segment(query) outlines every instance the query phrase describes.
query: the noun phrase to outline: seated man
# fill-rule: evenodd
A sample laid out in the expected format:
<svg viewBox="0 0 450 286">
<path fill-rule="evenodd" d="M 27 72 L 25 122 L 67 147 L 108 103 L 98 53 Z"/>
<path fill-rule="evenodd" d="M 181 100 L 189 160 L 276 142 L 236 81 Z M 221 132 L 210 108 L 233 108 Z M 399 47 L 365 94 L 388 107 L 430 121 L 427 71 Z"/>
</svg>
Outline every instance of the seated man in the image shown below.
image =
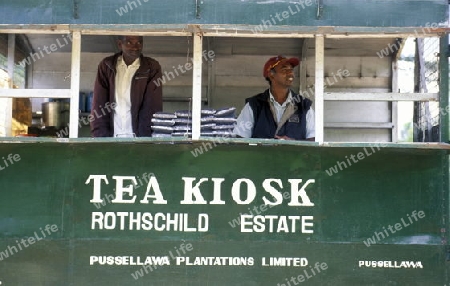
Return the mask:
<svg viewBox="0 0 450 286">
<path fill-rule="evenodd" d="M 315 141 L 315 123 L 314 112 L 311 107 L 312 101 L 293 92 L 290 88 L 294 79 L 293 68 L 299 64 L 299 59 L 295 58 L 286 58 L 282 56 L 277 56 L 269 59 L 264 66 L 263 75 L 271 87 L 262 93 L 246 99 L 246 104 L 238 117 L 236 126 L 233 133 L 239 137 L 250 138 L 274 138 L 288 140 L 304 140 Z"/>
</svg>

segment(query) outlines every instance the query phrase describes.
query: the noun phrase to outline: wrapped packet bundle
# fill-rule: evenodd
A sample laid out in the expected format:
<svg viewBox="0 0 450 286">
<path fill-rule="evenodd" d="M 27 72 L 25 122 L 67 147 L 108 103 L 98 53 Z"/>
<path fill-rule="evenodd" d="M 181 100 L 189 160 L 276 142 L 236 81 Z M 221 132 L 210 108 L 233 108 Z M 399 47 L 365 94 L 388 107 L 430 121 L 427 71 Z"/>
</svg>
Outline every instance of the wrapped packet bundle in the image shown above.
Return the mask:
<svg viewBox="0 0 450 286">
<path fill-rule="evenodd" d="M 215 137 L 232 137 L 233 135 L 233 130 L 235 126 L 236 120 L 236 108 L 234 107 L 225 107 L 216 110 L 215 117 L 214 121 L 216 125 L 213 129 L 213 133 Z"/>
<path fill-rule="evenodd" d="M 173 127 L 175 124 L 176 116 L 174 113 L 162 112 L 158 112 L 153 115 L 152 121 L 151 119 L 152 124 L 151 128 L 153 132 L 151 137 L 171 137 L 173 132 Z"/>
<path fill-rule="evenodd" d="M 192 112 L 189 110 L 179 110 L 173 113 L 163 112 L 155 112 L 152 122 L 153 137 L 164 137 L 176 136 L 192 137 Z M 201 130 L 200 136 L 209 137 L 231 137 L 234 126 L 236 121 L 235 117 L 236 107 L 224 107 L 226 108 L 217 109 L 207 108 L 201 110 L 200 126 Z"/>
</svg>

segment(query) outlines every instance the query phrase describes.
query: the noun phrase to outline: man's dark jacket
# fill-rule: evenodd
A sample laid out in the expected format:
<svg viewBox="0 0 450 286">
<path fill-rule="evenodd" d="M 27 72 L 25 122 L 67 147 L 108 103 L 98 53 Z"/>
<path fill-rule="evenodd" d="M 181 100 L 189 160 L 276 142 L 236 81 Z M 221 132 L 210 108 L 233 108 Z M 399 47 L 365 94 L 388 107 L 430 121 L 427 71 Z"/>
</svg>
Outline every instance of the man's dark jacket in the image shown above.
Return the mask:
<svg viewBox="0 0 450 286">
<path fill-rule="evenodd" d="M 254 117 L 254 123 L 252 135 L 252 138 L 274 138 L 275 135 L 284 136 L 298 140 L 306 140 L 306 115 L 312 103 L 309 99 L 304 98 L 297 94 L 291 91 L 293 102 L 296 106 L 296 110 L 275 134 L 277 130 L 277 124 L 271 111 L 269 101 L 270 93 L 268 88 L 266 91 L 250 98 L 246 99 L 252 109 Z"/>
<path fill-rule="evenodd" d="M 154 59 L 140 55 L 140 66 L 133 77 L 130 90 L 131 108 L 132 128 L 137 137 L 150 137 L 152 133 L 151 128 L 151 120 L 155 112 L 162 111 L 162 77 L 160 64 Z M 100 62 L 94 87 L 94 95 L 92 104 L 91 119 L 91 133 L 93 137 L 110 137 L 114 136 L 114 123 L 113 119 L 114 113 L 109 106 L 115 105 L 115 87 L 116 65 L 118 58 L 122 53 L 118 53 L 114 55 L 107 57 Z"/>
</svg>

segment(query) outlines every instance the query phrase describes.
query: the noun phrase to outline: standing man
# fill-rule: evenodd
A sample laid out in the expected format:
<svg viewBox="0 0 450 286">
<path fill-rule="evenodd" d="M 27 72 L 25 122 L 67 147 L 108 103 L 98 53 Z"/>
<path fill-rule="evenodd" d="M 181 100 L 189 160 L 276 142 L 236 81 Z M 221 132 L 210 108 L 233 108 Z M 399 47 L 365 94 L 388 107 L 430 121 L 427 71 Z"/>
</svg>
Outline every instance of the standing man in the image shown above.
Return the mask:
<svg viewBox="0 0 450 286">
<path fill-rule="evenodd" d="M 299 59 L 295 58 L 288 58 L 280 56 L 270 58 L 265 64 L 263 71 L 263 76 L 269 83 L 270 87 L 264 92 L 250 98 L 246 98 L 246 103 L 238 118 L 233 133 L 238 136 L 245 138 L 273 138 L 285 140 L 304 140 L 315 141 L 315 121 L 314 112 L 311 107 L 312 101 L 293 92 L 290 88 L 293 82 L 294 78 L 293 68 L 299 65 Z"/>
<path fill-rule="evenodd" d="M 151 137 L 151 120 L 154 113 L 162 110 L 162 85 L 155 84 L 161 76 L 161 68 L 159 63 L 154 59 L 142 56 L 143 36 L 118 36 L 118 46 L 121 52 L 105 58 L 99 63 L 94 89 L 91 117 L 91 132 L 93 137 Z M 110 106 L 114 107 L 111 111 Z"/>
</svg>

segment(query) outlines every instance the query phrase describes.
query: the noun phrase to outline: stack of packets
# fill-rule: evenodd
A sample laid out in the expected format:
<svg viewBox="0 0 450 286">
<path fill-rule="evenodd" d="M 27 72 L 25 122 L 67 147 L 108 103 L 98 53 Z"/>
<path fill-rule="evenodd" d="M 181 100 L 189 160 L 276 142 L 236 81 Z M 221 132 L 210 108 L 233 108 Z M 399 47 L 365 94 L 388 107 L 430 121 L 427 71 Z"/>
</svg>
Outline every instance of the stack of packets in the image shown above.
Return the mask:
<svg viewBox="0 0 450 286">
<path fill-rule="evenodd" d="M 191 111 L 185 110 L 181 110 L 174 113 L 162 112 L 155 113 L 152 119 L 152 125 L 151 127 L 153 131 L 152 137 L 174 137 L 179 136 L 188 137 L 192 137 L 192 115 Z M 236 121 L 235 115 L 236 111 L 236 107 L 225 107 L 227 108 L 215 109 L 201 109 L 201 132 L 200 136 L 207 137 L 233 137 L 233 131 Z"/>
</svg>

